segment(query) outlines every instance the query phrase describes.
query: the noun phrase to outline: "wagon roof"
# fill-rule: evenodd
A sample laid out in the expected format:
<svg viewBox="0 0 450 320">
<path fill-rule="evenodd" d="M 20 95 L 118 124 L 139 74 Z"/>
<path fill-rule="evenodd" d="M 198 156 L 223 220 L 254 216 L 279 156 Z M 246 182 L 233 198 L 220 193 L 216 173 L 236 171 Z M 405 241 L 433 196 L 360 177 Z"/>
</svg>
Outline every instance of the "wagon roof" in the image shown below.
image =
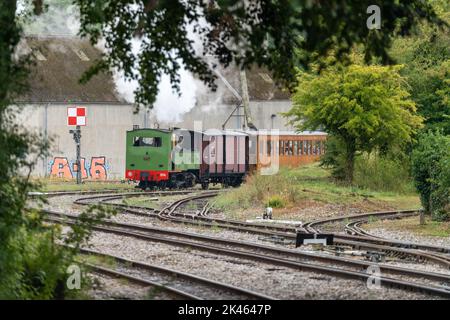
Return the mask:
<svg viewBox="0 0 450 320">
<path fill-rule="evenodd" d="M 134 132 L 136 133 L 142 131 L 157 131 L 165 133 L 170 133 L 173 131 L 169 129 L 150 128 L 137 128 L 139 129 L 128 130 L 127 132 L 131 133 Z"/>
<path fill-rule="evenodd" d="M 327 134 L 326 132 L 320 131 L 290 131 L 272 130 L 274 131 L 268 130 L 262 130 L 260 131 L 242 131 L 240 132 L 244 132 L 249 135 L 261 135 L 282 136 L 304 136 L 321 135 L 326 136 Z"/>
</svg>

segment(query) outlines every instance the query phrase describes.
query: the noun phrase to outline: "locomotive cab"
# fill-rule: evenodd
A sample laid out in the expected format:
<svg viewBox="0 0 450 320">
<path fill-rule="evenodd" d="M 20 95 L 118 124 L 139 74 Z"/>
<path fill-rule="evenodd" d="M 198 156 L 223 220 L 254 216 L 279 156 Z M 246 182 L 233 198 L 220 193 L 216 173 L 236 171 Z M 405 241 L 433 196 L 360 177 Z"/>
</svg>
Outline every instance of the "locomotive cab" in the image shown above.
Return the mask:
<svg viewBox="0 0 450 320">
<path fill-rule="evenodd" d="M 141 186 L 149 187 L 153 185 L 157 185 L 163 183 L 169 179 L 171 143 L 171 132 L 167 130 L 154 130 L 138 129 L 127 132 L 126 172 L 125 174 L 127 179 L 140 182 Z"/>
</svg>

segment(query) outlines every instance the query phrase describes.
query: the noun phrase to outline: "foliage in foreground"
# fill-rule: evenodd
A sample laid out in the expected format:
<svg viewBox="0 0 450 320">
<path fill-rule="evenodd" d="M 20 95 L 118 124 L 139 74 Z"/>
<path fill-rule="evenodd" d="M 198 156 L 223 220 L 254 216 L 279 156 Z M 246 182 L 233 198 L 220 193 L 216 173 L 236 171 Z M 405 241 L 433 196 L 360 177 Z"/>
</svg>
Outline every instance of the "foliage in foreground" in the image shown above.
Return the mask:
<svg viewBox="0 0 450 320">
<path fill-rule="evenodd" d="M 375 56 L 385 63 L 392 61 L 386 51 L 394 36 L 408 34 L 419 21 L 425 20 L 437 24 L 441 24 L 430 3 L 418 0 L 411 0 L 407 3 L 388 1 L 379 3 L 383 17 L 382 30 L 372 30 L 363 26 L 368 17 L 367 8 L 374 3 L 368 0 L 350 1 L 272 1 L 260 0 L 250 1 L 232 0 L 208 1 L 190 0 L 186 1 L 86 0 L 74 0 L 80 9 L 81 25 L 81 35 L 89 37 L 94 44 L 100 39 L 104 39 L 108 51 L 103 58 L 87 75 L 84 80 L 99 72 L 117 68 L 124 72 L 127 79 L 137 80 L 140 84 L 135 93 L 137 105 L 152 106 L 158 93 L 158 83 L 163 73 L 168 75 L 174 88 L 179 90 L 179 70 L 184 67 L 213 88 L 216 77 L 202 56 L 212 55 L 218 62 L 227 66 L 231 63 L 247 68 L 255 64 L 267 67 L 274 77 L 291 89 L 295 79 L 294 67 L 299 63 L 306 66 L 315 55 L 324 56 L 332 51 L 340 61 L 355 44 L 362 44 L 367 62 Z M 196 35 L 202 45 L 202 50 L 197 50 L 192 34 Z M 296 53 L 297 49 L 303 52 L 299 59 Z"/>
<path fill-rule="evenodd" d="M 61 226 L 47 224 L 43 222 L 44 215 L 38 210 L 31 210 L 23 216 L 27 223 L 19 229 L 15 237 L 9 243 L 12 251 L 9 256 L 14 259 L 9 262 L 13 269 L 7 274 L 2 274 L 2 281 L 0 281 L 0 299 L 58 299 L 77 298 L 81 288 L 69 288 L 68 281 L 70 276 L 69 267 L 74 265 L 84 271 L 83 264 L 74 260 L 78 254 L 81 245 L 85 244 L 90 236 L 93 225 L 110 215 L 110 211 L 105 208 L 93 206 L 79 216 L 79 219 L 69 232 L 63 233 Z M 80 284 L 86 284 L 86 278 L 80 274 Z"/>
<path fill-rule="evenodd" d="M 419 140 L 412 153 L 412 169 L 416 187 L 420 195 L 423 207 L 426 213 L 431 214 L 435 220 L 445 220 L 450 218 L 450 136 L 443 135 L 441 131 L 428 131 L 420 136 Z"/>
<path fill-rule="evenodd" d="M 91 224 L 103 217 L 105 211 L 92 208 L 85 213 L 73 231 L 63 238 L 59 228 L 45 224 L 39 211 L 27 209 L 28 192 L 38 190 L 41 186 L 30 180 L 30 175 L 38 160 L 48 153 L 48 143 L 39 136 L 32 135 L 19 125 L 18 115 L 21 111 L 20 107 L 14 105 L 14 99 L 26 90 L 26 80 L 29 63 L 28 56 L 16 57 L 15 49 L 21 38 L 21 30 L 16 21 L 16 1 L 0 1 L 0 299 L 55 299 L 67 297 L 66 281 L 68 277 L 67 266 L 71 264 L 78 248 L 89 237 Z M 54 244 L 57 239 L 76 248 L 68 250 Z M 36 199 L 37 204 L 42 204 L 43 199 Z"/>
<path fill-rule="evenodd" d="M 293 108 L 285 114 L 293 125 L 299 130 L 314 130 L 321 129 L 330 134 L 331 138 L 327 150 L 328 163 L 334 170 L 335 177 L 343 180 L 350 185 L 353 181 L 355 157 L 362 152 L 380 151 L 384 153 L 395 147 L 402 147 L 411 142 L 416 130 L 421 127 L 422 118 L 416 114 L 415 103 L 409 99 L 409 94 L 405 87 L 405 80 L 399 73 L 401 66 L 388 67 L 352 65 L 348 67 L 330 68 L 319 75 L 303 72 L 299 73 L 299 85 L 293 97 Z"/>
</svg>

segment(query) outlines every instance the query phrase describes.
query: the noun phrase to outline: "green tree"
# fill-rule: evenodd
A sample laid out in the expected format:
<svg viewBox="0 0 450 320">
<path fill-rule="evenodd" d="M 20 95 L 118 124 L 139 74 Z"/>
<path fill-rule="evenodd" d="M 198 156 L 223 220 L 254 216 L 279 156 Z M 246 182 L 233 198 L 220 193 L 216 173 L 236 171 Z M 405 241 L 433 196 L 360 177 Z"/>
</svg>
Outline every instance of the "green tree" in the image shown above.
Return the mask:
<svg viewBox="0 0 450 320">
<path fill-rule="evenodd" d="M 442 134 L 442 132 L 431 130 L 420 135 L 418 142 L 412 153 L 412 170 L 416 187 L 420 195 L 422 204 L 426 214 L 431 214 L 434 219 L 439 220 L 444 220 L 449 218 L 450 206 L 450 137 Z"/>
<path fill-rule="evenodd" d="M 411 97 L 416 103 L 418 112 L 425 118 L 425 129 L 439 129 L 443 130 L 445 134 L 450 134 L 450 35 L 449 29 L 442 29 L 432 25 L 431 24 L 419 24 L 417 33 L 408 37 L 395 39 L 392 47 L 389 51 L 394 59 L 406 67 L 400 73 L 406 77 L 408 83 L 411 88 Z M 448 23 L 450 23 L 450 2 L 438 0 L 430 1 L 433 5 L 441 18 Z"/>
<path fill-rule="evenodd" d="M 342 170 L 342 178 L 348 183 L 352 183 L 353 177 L 355 156 L 362 151 L 370 152 L 376 149 L 385 151 L 394 146 L 404 145 L 412 140 L 412 136 L 421 125 L 422 119 L 415 114 L 415 103 L 409 99 L 409 94 L 404 87 L 405 79 L 399 75 L 400 66 L 389 67 L 352 65 L 347 68 L 331 68 L 318 75 L 301 72 L 299 76 L 299 84 L 293 98 L 293 108 L 285 114 L 299 130 L 311 130 L 322 129 L 334 136 L 329 151 L 343 155 L 344 162 Z"/>
</svg>

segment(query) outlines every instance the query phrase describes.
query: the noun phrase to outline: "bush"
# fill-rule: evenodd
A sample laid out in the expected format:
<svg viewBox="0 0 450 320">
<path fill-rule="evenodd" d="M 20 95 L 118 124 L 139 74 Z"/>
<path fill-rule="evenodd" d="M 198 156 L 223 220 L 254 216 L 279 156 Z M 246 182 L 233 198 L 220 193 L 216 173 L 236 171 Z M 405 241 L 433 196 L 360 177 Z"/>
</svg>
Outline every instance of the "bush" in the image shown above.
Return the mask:
<svg viewBox="0 0 450 320">
<path fill-rule="evenodd" d="M 386 191 L 400 193 L 410 193 L 415 191 L 410 173 L 410 163 L 406 157 L 401 157 L 396 159 L 389 155 L 382 156 L 377 153 L 368 154 L 366 153 L 356 158 L 355 168 L 354 185 L 358 187 L 368 189 L 380 191 Z"/>
<path fill-rule="evenodd" d="M 417 144 L 412 153 L 412 170 L 416 187 L 420 195 L 422 204 L 426 213 L 431 214 L 434 220 L 445 220 L 449 218 L 450 188 L 450 137 L 445 135 L 440 131 L 428 131 L 420 136 Z"/>
<path fill-rule="evenodd" d="M 267 202 L 267 204 L 269 207 L 276 208 L 283 208 L 285 205 L 284 200 L 279 196 L 271 196 Z"/>
</svg>

